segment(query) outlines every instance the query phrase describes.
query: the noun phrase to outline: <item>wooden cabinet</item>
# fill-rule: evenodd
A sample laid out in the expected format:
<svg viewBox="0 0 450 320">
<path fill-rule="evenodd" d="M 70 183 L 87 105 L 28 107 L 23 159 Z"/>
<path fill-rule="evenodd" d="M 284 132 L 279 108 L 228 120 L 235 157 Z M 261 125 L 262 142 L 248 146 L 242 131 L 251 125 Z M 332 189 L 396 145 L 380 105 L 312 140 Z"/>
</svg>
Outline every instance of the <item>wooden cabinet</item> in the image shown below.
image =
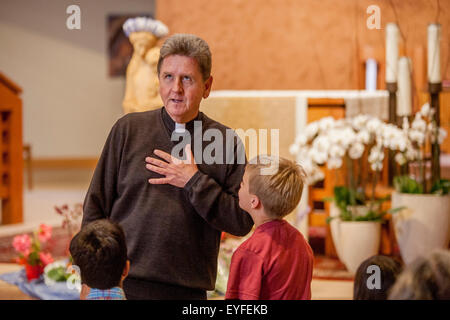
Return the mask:
<svg viewBox="0 0 450 320">
<path fill-rule="evenodd" d="M 22 89 L 0 72 L 0 188 L 1 210 L 2 217 L 1 224 L 10 224 L 23 222 L 23 156 L 22 133 L 22 102 L 20 96 Z"/>
</svg>

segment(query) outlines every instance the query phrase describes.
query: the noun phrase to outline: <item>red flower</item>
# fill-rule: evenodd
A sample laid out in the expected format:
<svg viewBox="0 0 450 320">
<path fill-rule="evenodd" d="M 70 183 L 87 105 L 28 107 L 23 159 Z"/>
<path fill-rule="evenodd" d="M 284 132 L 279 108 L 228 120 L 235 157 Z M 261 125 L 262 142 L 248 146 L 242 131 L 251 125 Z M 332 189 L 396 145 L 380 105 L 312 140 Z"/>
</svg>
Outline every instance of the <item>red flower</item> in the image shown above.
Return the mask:
<svg viewBox="0 0 450 320">
<path fill-rule="evenodd" d="M 39 252 L 39 257 L 44 267 L 49 264 L 53 262 L 54 260 L 50 253 Z"/>
<path fill-rule="evenodd" d="M 30 252 L 31 243 L 31 239 L 29 235 L 27 234 L 23 234 L 25 235 L 19 235 L 14 237 L 12 245 L 13 245 L 14 249 L 25 256 L 27 256 Z"/>
<path fill-rule="evenodd" d="M 43 243 L 47 242 L 51 237 L 52 229 L 52 227 L 44 224 L 41 224 L 39 228 L 38 235 L 39 240 Z"/>
</svg>

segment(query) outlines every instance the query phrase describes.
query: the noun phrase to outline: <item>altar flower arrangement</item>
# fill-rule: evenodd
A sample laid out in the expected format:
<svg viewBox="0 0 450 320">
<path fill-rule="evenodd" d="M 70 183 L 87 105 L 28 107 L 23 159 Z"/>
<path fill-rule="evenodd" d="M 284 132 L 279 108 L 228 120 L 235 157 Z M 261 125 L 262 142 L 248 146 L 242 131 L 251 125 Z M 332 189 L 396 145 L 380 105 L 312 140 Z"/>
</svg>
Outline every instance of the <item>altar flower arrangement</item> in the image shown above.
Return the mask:
<svg viewBox="0 0 450 320">
<path fill-rule="evenodd" d="M 432 176 L 428 169 L 427 162 L 431 160 L 429 156 L 431 145 L 436 143 L 440 146 L 447 136 L 447 132 L 442 128 L 438 127 L 434 119 L 435 110 L 430 107 L 429 103 L 425 103 L 415 115 L 411 123 L 406 117 L 403 119 L 402 130 L 406 139 L 406 147 L 402 150 L 394 147 L 390 149 L 396 152 L 395 159 L 400 168 L 399 172 L 394 179 L 394 186 L 398 192 L 407 193 L 419 193 L 448 194 L 450 191 L 450 180 L 440 179 L 436 181 L 431 181 Z"/>
<path fill-rule="evenodd" d="M 53 262 L 53 258 L 50 253 L 43 250 L 43 246 L 51 239 L 52 233 L 52 227 L 41 223 L 38 230 L 33 233 L 33 236 L 26 234 L 15 236 L 12 243 L 14 249 L 18 252 L 19 256 L 16 261 L 20 264 L 24 265 L 27 277 L 29 281 L 38 278 L 43 272 L 46 265 Z"/>
<path fill-rule="evenodd" d="M 290 146 L 290 153 L 297 156 L 299 162 L 307 173 L 307 182 L 310 186 L 323 179 L 324 175 L 320 167 L 325 165 L 330 169 L 336 169 L 336 175 L 338 169 L 345 167 L 346 171 L 345 186 L 335 187 L 333 200 L 341 212 L 340 218 L 344 221 L 379 221 L 387 211 L 383 212 L 379 211 L 380 201 L 375 200 L 375 188 L 378 182 L 378 178 L 382 169 L 386 149 L 393 149 L 406 152 L 408 145 L 407 135 L 404 131 L 392 124 L 387 124 L 379 119 L 368 115 L 359 115 L 352 118 L 335 119 L 331 117 L 326 117 L 314 122 L 309 123 L 306 127 L 304 133 L 297 136 L 295 143 Z M 356 210 L 356 206 L 367 206 L 367 210 L 362 215 L 360 210 Z M 371 186 L 371 198 L 366 200 L 366 189 Z M 370 178 L 367 172 L 371 174 Z"/>
</svg>

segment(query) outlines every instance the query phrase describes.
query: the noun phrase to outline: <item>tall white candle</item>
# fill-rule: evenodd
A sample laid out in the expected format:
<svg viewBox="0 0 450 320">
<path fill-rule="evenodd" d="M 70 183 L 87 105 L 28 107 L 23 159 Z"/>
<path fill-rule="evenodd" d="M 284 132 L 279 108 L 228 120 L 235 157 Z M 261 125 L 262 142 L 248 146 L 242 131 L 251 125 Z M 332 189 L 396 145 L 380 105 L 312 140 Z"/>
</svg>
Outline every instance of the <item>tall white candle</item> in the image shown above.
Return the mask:
<svg viewBox="0 0 450 320">
<path fill-rule="evenodd" d="M 429 24 L 427 32 L 428 43 L 427 50 L 427 56 L 428 80 L 429 83 L 441 83 L 440 62 L 440 48 L 441 28 L 440 24 Z"/>
<path fill-rule="evenodd" d="M 399 30 L 397 24 L 393 23 L 388 23 L 386 26 L 386 51 L 385 56 L 386 62 L 386 76 L 385 78 L 387 83 L 393 83 L 397 81 L 397 72 L 398 54 L 398 50 Z"/>
<path fill-rule="evenodd" d="M 398 80 L 397 103 L 397 116 L 407 116 L 411 115 L 412 105 L 411 79 L 411 63 L 409 58 L 405 57 L 401 57 L 398 61 Z"/>
<path fill-rule="evenodd" d="M 377 63 L 375 59 L 370 58 L 366 60 L 366 64 L 365 85 L 365 89 L 369 91 L 374 91 L 376 90 L 377 82 Z"/>
</svg>

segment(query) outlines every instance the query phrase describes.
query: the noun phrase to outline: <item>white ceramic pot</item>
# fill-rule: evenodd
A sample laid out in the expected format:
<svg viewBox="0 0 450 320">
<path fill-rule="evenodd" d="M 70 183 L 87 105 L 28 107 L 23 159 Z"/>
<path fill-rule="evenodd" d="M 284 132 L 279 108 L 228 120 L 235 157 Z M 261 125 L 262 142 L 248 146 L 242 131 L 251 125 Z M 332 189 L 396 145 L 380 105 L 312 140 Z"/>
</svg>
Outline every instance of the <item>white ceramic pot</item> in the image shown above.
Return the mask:
<svg viewBox="0 0 450 320">
<path fill-rule="evenodd" d="M 379 250 L 381 231 L 381 222 L 363 221 L 343 221 L 336 217 L 330 223 L 330 227 L 333 240 L 339 258 L 350 272 L 354 274 L 361 263 L 368 258 L 378 254 Z M 339 215 L 339 210 L 333 203 L 330 207 L 330 216 L 335 217 Z"/>
<path fill-rule="evenodd" d="M 405 263 L 409 264 L 418 257 L 425 255 L 434 249 L 444 249 L 448 248 L 450 236 L 450 194 L 445 196 L 426 194 L 406 194 L 395 192 L 392 195 L 392 208 L 405 206 L 405 209 L 393 214 L 393 219 L 395 232 L 401 255 Z"/>
<path fill-rule="evenodd" d="M 342 253 L 341 244 L 339 240 L 340 236 L 339 237 L 340 223 L 341 221 L 339 217 L 340 213 L 340 209 L 336 206 L 334 202 L 333 201 L 330 205 L 330 217 L 334 218 L 330 221 L 330 228 L 331 234 L 333 241 L 338 257 L 340 261 L 343 261 L 343 257 Z"/>
<path fill-rule="evenodd" d="M 365 221 L 340 221 L 340 241 L 341 251 L 343 258 L 343 262 L 347 268 L 351 273 L 355 274 L 359 266 L 363 261 L 372 256 L 377 255 L 379 251 L 381 228 L 381 222 Z"/>
</svg>

